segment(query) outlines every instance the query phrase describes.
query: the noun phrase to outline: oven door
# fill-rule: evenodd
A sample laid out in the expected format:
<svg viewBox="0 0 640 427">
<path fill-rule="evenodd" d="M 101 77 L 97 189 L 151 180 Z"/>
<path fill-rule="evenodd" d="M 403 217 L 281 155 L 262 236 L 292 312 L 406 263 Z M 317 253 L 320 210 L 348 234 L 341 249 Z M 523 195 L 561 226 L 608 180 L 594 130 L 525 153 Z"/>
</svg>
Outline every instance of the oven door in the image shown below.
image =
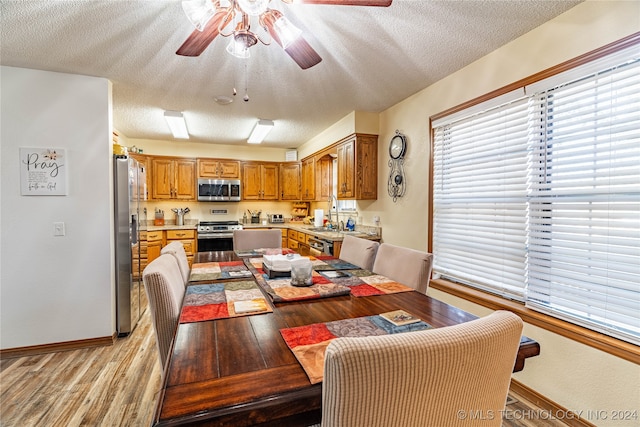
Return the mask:
<svg viewBox="0 0 640 427">
<path fill-rule="evenodd" d="M 205 234 L 201 233 L 198 233 L 197 246 L 198 252 L 217 251 L 229 250 L 233 250 L 233 233 L 209 233 Z"/>
</svg>

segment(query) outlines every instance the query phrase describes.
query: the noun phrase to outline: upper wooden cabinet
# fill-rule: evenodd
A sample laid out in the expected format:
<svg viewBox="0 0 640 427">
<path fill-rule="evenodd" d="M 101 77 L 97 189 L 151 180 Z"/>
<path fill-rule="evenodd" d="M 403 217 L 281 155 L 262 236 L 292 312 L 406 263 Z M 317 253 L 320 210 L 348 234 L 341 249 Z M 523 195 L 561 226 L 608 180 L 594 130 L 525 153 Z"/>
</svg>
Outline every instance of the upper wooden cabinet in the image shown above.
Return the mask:
<svg viewBox="0 0 640 427">
<path fill-rule="evenodd" d="M 333 158 L 328 155 L 323 156 L 323 157 L 316 159 L 316 183 L 317 194 L 316 201 L 328 201 L 331 197 L 333 185 Z"/>
<path fill-rule="evenodd" d="M 301 199 L 304 200 L 315 200 L 316 196 L 316 165 L 315 158 L 311 157 L 302 161 L 301 166 L 301 186 L 302 184 Z"/>
<path fill-rule="evenodd" d="M 152 198 L 159 200 L 169 199 L 192 200 L 196 200 L 195 190 L 196 188 L 196 159 L 161 157 L 153 157 L 151 161 L 152 189 Z"/>
<path fill-rule="evenodd" d="M 242 197 L 245 200 L 278 200 L 279 196 L 278 190 L 279 188 L 278 184 L 279 170 L 277 163 L 242 162 L 242 186 L 243 190 Z"/>
<path fill-rule="evenodd" d="M 371 135 L 355 134 L 342 141 L 337 145 L 337 165 L 338 169 L 337 174 L 337 198 L 342 199 L 377 200 L 377 135 Z"/>
<path fill-rule="evenodd" d="M 210 178 L 214 179 L 218 178 L 231 179 L 240 179 L 240 161 L 217 159 L 197 159 L 198 175 L 199 178 Z"/>
<path fill-rule="evenodd" d="M 280 163 L 280 200 L 300 200 L 301 192 L 301 164 L 298 162 L 294 162 L 290 163 Z"/>
</svg>

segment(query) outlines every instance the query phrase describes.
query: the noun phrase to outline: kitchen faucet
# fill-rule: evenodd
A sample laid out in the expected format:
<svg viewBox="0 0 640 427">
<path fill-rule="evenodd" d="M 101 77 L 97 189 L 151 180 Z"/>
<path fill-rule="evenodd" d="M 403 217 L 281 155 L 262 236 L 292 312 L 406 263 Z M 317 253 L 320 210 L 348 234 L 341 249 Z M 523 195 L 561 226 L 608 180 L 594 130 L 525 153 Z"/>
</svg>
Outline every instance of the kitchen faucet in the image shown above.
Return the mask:
<svg viewBox="0 0 640 427">
<path fill-rule="evenodd" d="M 338 208 L 337 206 L 338 202 L 336 196 L 332 194 L 328 200 L 329 205 L 328 216 L 328 221 L 332 228 L 338 228 L 339 223 Z M 331 203 L 335 201 L 335 227 L 332 220 L 332 209 L 333 203 Z"/>
</svg>

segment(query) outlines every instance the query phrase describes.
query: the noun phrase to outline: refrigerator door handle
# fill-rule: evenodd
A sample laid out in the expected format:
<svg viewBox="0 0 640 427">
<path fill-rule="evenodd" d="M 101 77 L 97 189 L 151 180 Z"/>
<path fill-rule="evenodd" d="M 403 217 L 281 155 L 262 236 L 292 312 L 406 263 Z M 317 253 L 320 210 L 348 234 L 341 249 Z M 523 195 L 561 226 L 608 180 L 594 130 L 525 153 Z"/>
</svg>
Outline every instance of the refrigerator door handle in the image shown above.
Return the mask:
<svg viewBox="0 0 640 427">
<path fill-rule="evenodd" d="M 138 242 L 138 226 L 137 217 L 134 213 L 131 217 L 132 221 L 131 223 L 132 225 L 132 229 L 131 244 L 135 246 Z"/>
</svg>

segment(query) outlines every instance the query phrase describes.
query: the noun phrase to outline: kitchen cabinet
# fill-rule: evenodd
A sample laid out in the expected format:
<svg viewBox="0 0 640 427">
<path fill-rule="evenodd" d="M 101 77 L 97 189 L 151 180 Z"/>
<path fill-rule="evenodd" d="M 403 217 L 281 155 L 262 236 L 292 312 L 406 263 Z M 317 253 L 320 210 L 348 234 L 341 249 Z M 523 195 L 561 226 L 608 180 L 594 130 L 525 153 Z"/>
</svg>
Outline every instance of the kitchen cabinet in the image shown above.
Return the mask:
<svg viewBox="0 0 640 427">
<path fill-rule="evenodd" d="M 317 198 L 314 200 L 321 201 L 326 201 L 331 198 L 333 185 L 333 158 L 327 155 L 316 160 L 316 178 Z"/>
<path fill-rule="evenodd" d="M 155 157 L 151 159 L 152 189 L 152 198 L 156 200 L 164 200 L 168 199 L 183 200 L 196 200 L 195 190 L 196 188 L 196 160 L 183 158 Z"/>
<path fill-rule="evenodd" d="M 288 248 L 295 250 L 302 255 L 305 256 L 310 254 L 310 250 L 309 239 L 311 235 L 295 230 L 289 229 L 287 234 L 288 238 Z"/>
<path fill-rule="evenodd" d="M 225 179 L 240 179 L 240 162 L 235 160 L 201 159 L 197 160 L 198 178 Z"/>
<path fill-rule="evenodd" d="M 311 201 L 315 200 L 316 196 L 316 163 L 314 157 L 310 157 L 302 161 L 301 166 L 301 199 Z"/>
<path fill-rule="evenodd" d="M 156 230 L 152 231 L 146 231 L 146 242 L 147 264 L 151 262 L 160 256 L 161 250 L 164 245 L 164 231 L 160 230 Z"/>
<path fill-rule="evenodd" d="M 290 163 L 280 163 L 280 200 L 300 200 L 301 196 L 301 164 L 297 162 Z"/>
<path fill-rule="evenodd" d="M 171 229 L 165 231 L 166 235 L 165 241 L 167 245 L 168 244 L 174 241 L 179 241 L 183 244 L 187 257 L 190 267 L 192 264 L 194 255 L 197 251 L 197 241 L 196 234 L 195 230 L 191 229 Z"/>
<path fill-rule="evenodd" d="M 337 186 L 337 199 L 377 200 L 377 135 L 354 134 L 339 143 L 337 147 L 337 165 L 338 169 L 337 174 L 338 179 Z"/>
<path fill-rule="evenodd" d="M 245 200 L 278 200 L 279 196 L 278 187 L 279 168 L 277 163 L 244 162 L 242 165 L 242 185 L 243 191 L 242 198 Z"/>
</svg>

